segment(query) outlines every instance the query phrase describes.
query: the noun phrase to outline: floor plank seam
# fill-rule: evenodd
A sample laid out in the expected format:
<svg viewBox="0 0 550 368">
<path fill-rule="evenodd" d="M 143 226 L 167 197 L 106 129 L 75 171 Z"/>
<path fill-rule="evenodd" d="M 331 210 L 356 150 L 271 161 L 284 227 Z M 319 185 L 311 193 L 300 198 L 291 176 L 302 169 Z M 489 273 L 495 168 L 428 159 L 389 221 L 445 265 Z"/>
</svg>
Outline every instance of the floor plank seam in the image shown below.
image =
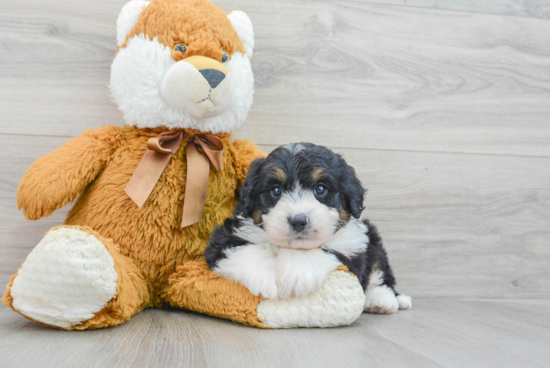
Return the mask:
<svg viewBox="0 0 550 368">
<path fill-rule="evenodd" d="M 517 157 L 540 158 L 550 158 L 550 156 L 528 155 L 521 155 L 498 153 L 474 152 L 441 151 L 412 150 L 405 150 L 385 148 L 351 147 L 353 146 L 336 146 L 328 145 L 328 147 L 334 150 L 342 149 L 344 150 L 348 149 L 352 150 L 373 151 L 398 152 L 423 153 L 444 154 L 465 155 L 488 156 L 495 157 L 493 156 L 504 157 Z M 258 142 L 255 142 L 256 145 L 261 146 L 273 147 L 274 148 L 279 147 L 279 145 L 273 144 L 266 144 Z"/>
<path fill-rule="evenodd" d="M 516 157 L 539 158 L 550 158 L 550 155 L 546 156 L 542 155 L 512 154 L 498 153 L 476 152 L 443 151 L 414 150 L 408 149 L 400 150 L 402 149 L 382 148 L 361 147 L 347 146 L 336 146 L 328 145 L 326 146 L 334 150 L 346 149 L 366 151 L 398 152 L 422 153 L 435 154 L 471 155 L 479 156 L 502 157 Z M 72 138 L 77 137 L 70 135 L 52 135 L 36 134 L 8 133 L 4 133 L 0 132 L 0 136 L 23 136 L 43 138 Z M 258 146 L 272 147 L 275 148 L 285 144 L 269 144 L 256 141 L 254 143 Z M 244 137 L 235 137 L 238 139 L 251 139 Z"/>
</svg>

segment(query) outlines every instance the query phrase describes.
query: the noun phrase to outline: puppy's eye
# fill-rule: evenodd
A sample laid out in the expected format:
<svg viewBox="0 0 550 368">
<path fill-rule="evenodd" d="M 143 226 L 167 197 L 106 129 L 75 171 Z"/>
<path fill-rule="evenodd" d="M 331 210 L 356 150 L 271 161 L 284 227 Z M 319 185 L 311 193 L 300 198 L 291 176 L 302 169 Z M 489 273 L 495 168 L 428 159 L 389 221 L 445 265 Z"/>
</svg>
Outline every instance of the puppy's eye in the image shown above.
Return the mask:
<svg viewBox="0 0 550 368">
<path fill-rule="evenodd" d="M 276 198 L 280 197 L 283 193 L 283 191 L 281 187 L 279 186 L 275 186 L 271 191 L 272 196 Z"/>
<path fill-rule="evenodd" d="M 225 52 L 223 52 L 222 57 L 222 63 L 223 65 L 227 64 L 227 63 L 229 60 L 229 55 Z"/>
<path fill-rule="evenodd" d="M 180 51 L 178 52 L 185 53 L 187 51 L 187 47 L 186 45 L 182 43 L 179 43 L 175 45 L 174 48 L 175 51 Z"/>
<path fill-rule="evenodd" d="M 314 194 L 317 196 L 324 196 L 327 192 L 327 190 L 325 186 L 321 185 L 317 185 L 314 190 Z"/>
</svg>

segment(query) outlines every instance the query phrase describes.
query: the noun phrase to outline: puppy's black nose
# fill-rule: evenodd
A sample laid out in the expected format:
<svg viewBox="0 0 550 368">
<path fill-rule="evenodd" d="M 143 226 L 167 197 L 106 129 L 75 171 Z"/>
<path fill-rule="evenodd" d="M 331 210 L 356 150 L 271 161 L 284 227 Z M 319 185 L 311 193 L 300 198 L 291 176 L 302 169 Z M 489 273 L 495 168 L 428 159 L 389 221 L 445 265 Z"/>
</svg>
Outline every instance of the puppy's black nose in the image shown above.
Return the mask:
<svg viewBox="0 0 550 368">
<path fill-rule="evenodd" d="M 303 231 L 307 225 L 308 223 L 308 219 L 306 215 L 304 214 L 299 214 L 301 215 L 296 215 L 288 219 L 289 223 L 293 229 L 294 231 L 299 232 Z"/>
<path fill-rule="evenodd" d="M 211 87 L 212 88 L 216 88 L 226 76 L 223 72 L 213 69 L 204 69 L 199 71 L 208 82 Z"/>
</svg>

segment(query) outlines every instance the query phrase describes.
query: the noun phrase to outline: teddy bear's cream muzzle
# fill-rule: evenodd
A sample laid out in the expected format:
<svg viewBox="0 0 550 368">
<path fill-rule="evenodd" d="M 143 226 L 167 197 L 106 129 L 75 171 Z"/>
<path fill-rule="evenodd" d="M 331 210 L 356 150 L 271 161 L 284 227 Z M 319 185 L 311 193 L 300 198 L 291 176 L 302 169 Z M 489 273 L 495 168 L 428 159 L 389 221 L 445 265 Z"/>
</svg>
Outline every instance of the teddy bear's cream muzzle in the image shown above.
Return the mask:
<svg viewBox="0 0 550 368">
<path fill-rule="evenodd" d="M 227 78 L 228 70 L 225 66 L 213 59 L 202 56 L 191 56 L 176 63 L 168 69 L 162 81 L 161 90 L 162 96 L 174 107 L 198 119 L 213 117 L 222 113 L 229 107 L 232 99 L 232 91 L 230 78 Z"/>
</svg>

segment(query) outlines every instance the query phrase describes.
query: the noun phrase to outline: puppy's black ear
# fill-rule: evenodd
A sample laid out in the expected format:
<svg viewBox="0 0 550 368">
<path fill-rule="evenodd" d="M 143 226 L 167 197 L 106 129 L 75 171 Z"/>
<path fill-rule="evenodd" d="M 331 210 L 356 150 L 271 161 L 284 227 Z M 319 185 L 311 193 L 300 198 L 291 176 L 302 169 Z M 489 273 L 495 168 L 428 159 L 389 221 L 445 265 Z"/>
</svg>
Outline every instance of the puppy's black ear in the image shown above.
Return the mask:
<svg viewBox="0 0 550 368">
<path fill-rule="evenodd" d="M 251 164 L 248 172 L 240 191 L 239 200 L 235 208 L 234 213 L 235 215 L 239 215 L 245 217 L 251 217 L 254 210 L 255 201 L 258 194 L 258 187 L 261 170 L 264 164 L 265 158 L 260 158 L 254 160 Z"/>
<path fill-rule="evenodd" d="M 345 174 L 343 175 L 342 186 L 342 192 L 345 198 L 345 202 L 348 209 L 353 217 L 358 219 L 360 217 L 364 207 L 363 208 L 365 190 L 362 185 L 356 174 L 355 170 L 350 166 L 343 162 L 343 166 L 345 166 Z"/>
</svg>

